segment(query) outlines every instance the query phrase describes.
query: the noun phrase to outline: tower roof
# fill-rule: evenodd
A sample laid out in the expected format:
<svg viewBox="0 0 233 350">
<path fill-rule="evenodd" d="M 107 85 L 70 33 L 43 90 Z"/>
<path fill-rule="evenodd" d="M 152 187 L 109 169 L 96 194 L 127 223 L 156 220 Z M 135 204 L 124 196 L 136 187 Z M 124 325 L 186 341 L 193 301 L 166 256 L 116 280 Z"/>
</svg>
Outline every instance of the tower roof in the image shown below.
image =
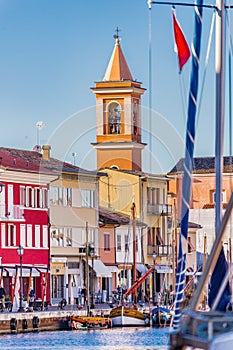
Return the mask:
<svg viewBox="0 0 233 350">
<path fill-rule="evenodd" d="M 110 60 L 103 80 L 106 81 L 116 81 L 129 80 L 133 81 L 133 78 L 121 48 L 120 44 L 120 40 L 118 36 L 119 35 L 115 35 L 116 43 Z"/>
</svg>

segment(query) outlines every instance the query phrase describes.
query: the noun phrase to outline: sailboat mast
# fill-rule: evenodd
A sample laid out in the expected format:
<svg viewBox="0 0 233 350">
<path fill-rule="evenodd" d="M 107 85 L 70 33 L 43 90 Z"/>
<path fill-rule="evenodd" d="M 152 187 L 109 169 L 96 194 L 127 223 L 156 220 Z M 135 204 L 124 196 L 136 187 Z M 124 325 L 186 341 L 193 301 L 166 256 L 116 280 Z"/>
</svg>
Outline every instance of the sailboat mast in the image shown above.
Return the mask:
<svg viewBox="0 0 233 350">
<path fill-rule="evenodd" d="M 135 212 L 135 203 L 132 203 L 131 210 L 132 219 L 133 231 L 133 283 L 135 283 L 137 279 L 136 264 L 136 229 Z M 134 305 L 138 304 L 137 303 L 137 288 L 135 288 L 133 296 Z"/>
<path fill-rule="evenodd" d="M 216 60 L 215 64 L 216 72 L 216 135 L 215 162 L 216 180 L 215 203 L 215 231 L 217 232 L 220 225 L 222 213 L 222 183 L 223 161 L 223 144 L 224 122 L 224 100 L 225 96 L 224 83 L 224 63 L 225 65 L 224 57 L 225 49 L 224 40 L 225 12 L 224 4 L 224 0 L 216 0 L 216 45 L 215 50 Z"/>
<path fill-rule="evenodd" d="M 89 281 L 89 271 L 88 256 L 89 258 L 88 251 L 88 222 L 86 222 L 86 295 L 87 311 L 87 316 L 90 316 L 90 298 Z"/>
</svg>

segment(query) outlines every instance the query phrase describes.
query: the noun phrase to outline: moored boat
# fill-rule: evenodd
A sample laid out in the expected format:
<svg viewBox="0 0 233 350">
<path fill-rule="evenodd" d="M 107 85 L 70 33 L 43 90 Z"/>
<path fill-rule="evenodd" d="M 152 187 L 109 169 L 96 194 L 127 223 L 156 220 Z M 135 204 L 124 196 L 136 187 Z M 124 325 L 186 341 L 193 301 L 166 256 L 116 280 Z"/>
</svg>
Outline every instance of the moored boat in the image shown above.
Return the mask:
<svg viewBox="0 0 233 350">
<path fill-rule="evenodd" d="M 135 221 L 135 204 L 133 203 L 131 208 L 133 228 L 133 273 L 134 283 L 127 291 L 124 296 L 126 299 L 129 295 L 133 294 L 133 298 L 134 304 L 133 306 L 125 306 L 123 302 L 123 304 L 112 309 L 110 313 L 110 317 L 112 321 L 112 325 L 113 327 L 117 326 L 121 327 L 126 326 L 150 326 L 150 316 L 145 314 L 138 310 L 137 301 L 137 289 L 142 283 L 145 279 L 152 271 L 156 267 L 154 265 L 137 281 L 136 266 L 136 244 Z"/>
<path fill-rule="evenodd" d="M 151 316 L 152 326 L 161 327 L 170 326 L 171 321 L 172 317 L 172 310 L 170 310 L 170 309 L 158 306 L 158 307 L 153 308 L 151 312 Z"/>
<path fill-rule="evenodd" d="M 71 325 L 72 329 L 84 329 L 82 330 L 89 329 L 99 329 L 110 328 L 112 327 L 112 323 L 110 319 L 108 317 L 82 316 L 72 316 L 71 319 Z"/>
<path fill-rule="evenodd" d="M 112 326 L 149 326 L 150 324 L 150 320 L 149 315 L 144 314 L 140 311 L 133 307 L 129 307 L 122 305 L 113 309 L 110 313 L 110 317 L 112 321 Z"/>
</svg>

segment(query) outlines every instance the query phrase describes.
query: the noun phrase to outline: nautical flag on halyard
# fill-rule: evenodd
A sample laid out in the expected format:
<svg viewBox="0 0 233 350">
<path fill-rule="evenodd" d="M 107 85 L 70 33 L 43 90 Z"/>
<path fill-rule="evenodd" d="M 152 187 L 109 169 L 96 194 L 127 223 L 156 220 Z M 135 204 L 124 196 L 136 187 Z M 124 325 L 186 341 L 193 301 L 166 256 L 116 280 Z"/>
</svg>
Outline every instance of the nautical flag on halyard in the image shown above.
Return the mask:
<svg viewBox="0 0 233 350">
<path fill-rule="evenodd" d="M 188 231 L 189 207 L 191 192 L 192 177 L 195 134 L 196 106 L 197 101 L 199 62 L 201 37 L 202 21 L 202 6 L 203 0 L 197 0 L 197 4 L 195 6 L 195 25 L 192 49 L 192 71 L 191 75 L 189 96 L 188 113 L 186 132 L 186 144 L 184 166 L 184 172 L 182 182 L 182 198 L 181 221 L 181 230 L 179 242 L 179 248 L 176 281 L 176 292 L 175 301 L 173 327 L 176 332 L 180 327 L 181 309 L 181 305 L 183 301 L 185 280 L 186 264 L 186 253 L 188 242 L 187 243 Z"/>
<path fill-rule="evenodd" d="M 188 60 L 190 56 L 190 50 L 182 30 L 178 21 L 177 20 L 174 7 L 173 9 L 172 7 L 173 28 L 174 30 L 174 35 L 176 47 L 176 49 L 178 57 L 179 67 L 179 71 L 181 72 L 184 65 Z"/>
</svg>

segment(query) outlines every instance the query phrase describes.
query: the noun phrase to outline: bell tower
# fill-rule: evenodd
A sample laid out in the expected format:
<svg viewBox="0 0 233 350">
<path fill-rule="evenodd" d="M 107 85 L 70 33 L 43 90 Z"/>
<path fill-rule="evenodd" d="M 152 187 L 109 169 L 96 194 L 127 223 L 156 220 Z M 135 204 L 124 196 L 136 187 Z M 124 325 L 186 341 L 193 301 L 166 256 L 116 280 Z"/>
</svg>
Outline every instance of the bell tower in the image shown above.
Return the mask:
<svg viewBox="0 0 233 350">
<path fill-rule="evenodd" d="M 117 28 L 117 35 L 114 35 L 115 41 L 115 45 L 103 81 L 97 82 L 92 90 L 96 97 L 96 124 L 97 122 L 96 142 L 92 144 L 97 152 L 97 165 L 98 169 L 106 167 L 113 167 L 124 170 L 141 170 L 141 164 L 142 158 L 141 153 L 146 144 L 141 142 L 141 95 L 144 93 L 145 89 L 141 87 L 141 83 L 133 80 L 132 76 L 120 45 L 120 41 Z"/>
</svg>

